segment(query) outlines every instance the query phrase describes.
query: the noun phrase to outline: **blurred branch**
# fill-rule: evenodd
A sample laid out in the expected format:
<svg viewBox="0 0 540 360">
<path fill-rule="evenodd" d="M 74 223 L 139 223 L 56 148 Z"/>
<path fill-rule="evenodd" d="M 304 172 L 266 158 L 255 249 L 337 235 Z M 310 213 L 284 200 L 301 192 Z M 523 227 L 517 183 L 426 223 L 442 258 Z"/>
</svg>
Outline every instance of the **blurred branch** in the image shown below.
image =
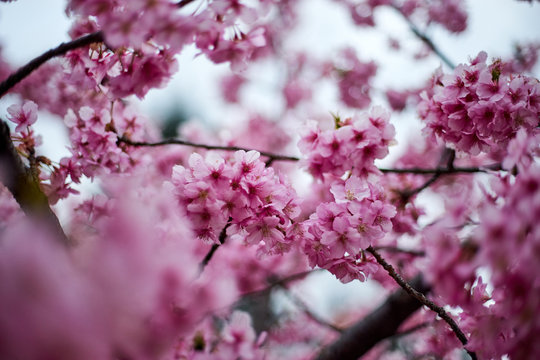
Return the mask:
<svg viewBox="0 0 540 360">
<path fill-rule="evenodd" d="M 35 58 L 11 75 L 0 84 L 0 98 L 5 95 L 8 91 L 47 61 L 54 57 L 65 54 L 69 51 L 95 43 L 105 41 L 101 31 L 91 33 L 78 38 L 72 41 L 60 44 L 57 48 L 51 49 L 39 56 Z"/>
<path fill-rule="evenodd" d="M 436 173 L 426 181 L 420 186 L 411 190 L 400 191 L 400 195 L 404 201 L 408 201 L 411 197 L 421 192 L 426 189 L 438 180 L 441 175 L 440 173 Z"/>
<path fill-rule="evenodd" d="M 405 320 L 422 306 L 421 302 L 410 296 L 404 289 L 398 289 L 387 298 L 385 302 L 372 312 L 354 325 L 344 331 L 340 337 L 333 343 L 323 349 L 316 358 L 316 360 L 356 360 L 367 352 L 380 341 L 390 337 L 396 335 L 398 329 Z M 424 282 L 422 276 L 418 275 L 410 283 L 422 293 L 426 293 L 431 289 Z"/>
<path fill-rule="evenodd" d="M 432 50 L 449 68 L 453 69 L 456 67 L 453 63 L 435 44 L 430 37 L 423 32 L 411 21 L 407 15 L 403 13 L 399 7 L 393 4 L 392 7 L 404 18 L 408 25 L 410 29 L 414 34 L 418 38 Z"/>
<path fill-rule="evenodd" d="M 195 1 L 196 0 L 182 0 L 178 2 L 177 1 L 176 6 L 179 8 L 181 8 Z"/>
<path fill-rule="evenodd" d="M 449 325 L 463 345 L 467 345 L 468 341 L 466 337 L 457 324 L 448 314 L 443 308 L 437 305 L 427 298 L 422 292 L 418 291 L 404 280 L 395 270 L 374 248 L 370 246 L 366 250 L 372 254 L 376 259 L 377 261 L 402 288 L 411 296 L 436 313 Z M 472 359 L 476 359 L 475 353 L 467 351 L 472 358 Z"/>
<path fill-rule="evenodd" d="M 425 256 L 425 251 L 419 250 L 405 249 L 397 247 L 391 246 L 379 246 L 373 248 L 378 251 L 380 250 L 389 252 L 394 253 L 400 253 L 415 256 Z"/>
<path fill-rule="evenodd" d="M 336 326 L 331 323 L 326 321 L 313 312 L 307 304 L 299 297 L 290 290 L 287 286 L 283 284 L 279 286 L 284 290 L 286 296 L 301 310 L 302 310 L 305 315 L 315 322 L 324 327 L 326 327 L 336 332 L 340 333 L 344 330 Z"/>
<path fill-rule="evenodd" d="M 395 339 L 407 336 L 427 327 L 433 325 L 434 321 L 427 321 L 411 327 L 401 331 L 397 333 L 390 337 L 390 339 L 394 340 Z"/>
<path fill-rule="evenodd" d="M 51 229 L 66 245 L 70 245 L 71 241 L 67 238 L 56 216 L 49 206 L 48 199 L 46 195 L 40 190 L 38 173 L 25 166 L 19 156 L 11 140 L 9 127 L 4 121 L 0 120 L 0 181 L 6 186 L 27 216 L 39 220 L 43 220 Z"/>
<path fill-rule="evenodd" d="M 274 288 L 278 286 L 283 286 L 290 283 L 294 281 L 303 279 L 310 274 L 319 271 L 323 271 L 323 269 L 315 269 L 313 270 L 309 270 L 291 275 L 280 279 L 274 280 L 270 280 L 268 286 L 264 288 L 244 293 L 240 296 L 244 297 L 251 296 L 255 296 L 261 294 L 270 292 Z"/>
</svg>

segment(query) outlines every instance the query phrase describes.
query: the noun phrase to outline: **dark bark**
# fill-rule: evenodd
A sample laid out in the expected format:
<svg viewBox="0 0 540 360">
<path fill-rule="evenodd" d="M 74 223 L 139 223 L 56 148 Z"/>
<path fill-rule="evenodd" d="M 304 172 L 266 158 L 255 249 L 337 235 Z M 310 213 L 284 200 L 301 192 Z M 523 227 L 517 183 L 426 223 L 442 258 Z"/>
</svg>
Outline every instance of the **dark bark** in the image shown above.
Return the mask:
<svg viewBox="0 0 540 360">
<path fill-rule="evenodd" d="M 406 293 L 403 289 L 399 289 L 390 295 L 385 302 L 370 314 L 351 327 L 345 330 L 337 340 L 322 350 L 315 359 L 319 360 L 356 360 L 367 352 L 379 342 L 395 334 L 402 323 L 422 306 L 420 302 Z M 422 276 L 418 274 L 410 283 L 415 289 L 422 293 L 427 293 L 431 289 L 428 285 L 424 283 Z"/>
<path fill-rule="evenodd" d="M 37 174 L 32 173 L 31 169 L 25 166 L 21 160 L 11 140 L 9 127 L 4 121 L 0 120 L 0 182 L 6 186 L 27 216 L 46 224 L 51 230 L 56 235 L 66 244 L 70 243 L 63 231 L 58 219 L 49 206 L 48 199 L 40 188 Z"/>
<path fill-rule="evenodd" d="M 92 43 L 103 42 L 104 38 L 102 32 L 98 31 L 90 34 L 85 35 L 79 38 L 69 42 L 61 44 L 55 48 L 50 50 L 35 58 L 11 75 L 0 84 L 0 98 L 12 89 L 16 85 L 47 61 L 54 57 L 62 55 L 72 50 L 92 44 Z"/>
</svg>

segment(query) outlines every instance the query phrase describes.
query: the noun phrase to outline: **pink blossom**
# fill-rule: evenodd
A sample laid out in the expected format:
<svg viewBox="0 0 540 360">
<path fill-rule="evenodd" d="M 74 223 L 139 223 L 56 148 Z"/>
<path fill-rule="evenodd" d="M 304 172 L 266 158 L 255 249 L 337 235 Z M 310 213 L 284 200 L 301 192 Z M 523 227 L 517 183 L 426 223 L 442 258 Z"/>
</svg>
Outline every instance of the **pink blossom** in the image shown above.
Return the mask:
<svg viewBox="0 0 540 360">
<path fill-rule="evenodd" d="M 245 78 L 237 74 L 233 74 L 223 78 L 221 82 L 221 89 L 223 96 L 225 100 L 231 103 L 235 103 L 239 101 L 239 92 L 242 86 L 245 84 L 246 80 Z"/>
<path fill-rule="evenodd" d="M 13 122 L 17 124 L 15 131 L 20 132 L 27 129 L 31 125 L 37 121 L 37 104 L 32 101 L 27 100 L 21 105 L 11 105 L 7 110 L 9 114 L 8 119 Z"/>
<path fill-rule="evenodd" d="M 501 62 L 497 61 L 488 66 L 485 62 L 488 55 L 482 52 L 468 65 L 461 65 L 457 67 L 453 74 L 443 78 L 443 86 L 433 86 L 434 94 L 430 97 L 424 94 L 424 98 L 419 105 L 419 112 L 421 117 L 426 120 L 426 131 L 431 134 L 455 145 L 457 149 L 476 155 L 482 152 L 496 151 L 505 147 L 515 135 L 518 128 L 523 125 L 529 131 L 536 127 L 540 110 L 535 101 L 530 105 L 531 96 L 537 92 L 540 85 L 535 79 L 523 76 L 510 77 L 501 73 Z"/>
</svg>

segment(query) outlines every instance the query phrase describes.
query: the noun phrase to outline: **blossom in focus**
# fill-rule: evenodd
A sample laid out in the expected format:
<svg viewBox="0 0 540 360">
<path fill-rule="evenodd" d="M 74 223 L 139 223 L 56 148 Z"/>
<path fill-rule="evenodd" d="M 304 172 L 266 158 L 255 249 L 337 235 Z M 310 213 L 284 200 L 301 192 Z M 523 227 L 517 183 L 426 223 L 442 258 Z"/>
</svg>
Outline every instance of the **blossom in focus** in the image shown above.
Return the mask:
<svg viewBox="0 0 540 360">
<path fill-rule="evenodd" d="M 21 105 L 15 104 L 10 106 L 7 110 L 9 114 L 7 118 L 11 121 L 17 124 L 15 131 L 20 132 L 27 129 L 30 125 L 34 124 L 37 120 L 37 111 L 38 107 L 37 104 L 32 101 L 27 100 Z"/>
</svg>

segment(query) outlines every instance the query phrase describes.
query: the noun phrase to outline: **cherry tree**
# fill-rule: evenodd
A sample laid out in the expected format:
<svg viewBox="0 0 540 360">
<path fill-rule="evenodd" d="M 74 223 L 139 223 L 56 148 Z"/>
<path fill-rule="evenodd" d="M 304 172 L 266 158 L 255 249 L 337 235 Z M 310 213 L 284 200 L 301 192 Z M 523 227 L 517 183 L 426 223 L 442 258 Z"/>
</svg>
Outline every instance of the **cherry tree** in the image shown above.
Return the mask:
<svg viewBox="0 0 540 360">
<path fill-rule="evenodd" d="M 320 56 L 292 46 L 289 37 L 299 25 L 300 0 L 68 0 L 66 10 L 72 21 L 69 40 L 15 69 L 0 56 L 0 97 L 11 94 L 8 110 L 1 115 L 0 152 L 0 358 L 11 359 L 294 359 L 538 358 L 540 331 L 540 284 L 538 278 L 540 259 L 540 82 L 533 75 L 540 43 L 518 43 L 514 54 L 491 58 L 482 48 L 455 65 L 426 32 L 437 27 L 458 35 L 467 28 L 468 15 L 463 0 L 333 0 L 359 31 L 383 31 L 375 14 L 383 8 L 397 13 L 422 48 L 413 55 L 419 64 L 426 57 L 441 61 L 420 84 L 399 90 L 375 85 L 383 65 L 347 46 Z M 176 136 L 164 136 L 159 122 L 140 108 L 140 101 L 153 89 L 164 88 L 182 65 L 177 58 L 188 49 L 196 49 L 197 55 L 229 68 L 216 87 L 222 90 L 222 102 L 244 114 L 226 131 L 206 128 L 197 122 L 174 123 Z M 338 316 L 321 318 L 294 290 L 316 272 L 328 272 L 344 283 L 376 283 L 380 294 L 371 303 L 345 309 Z M 46 112 L 62 123 L 69 135 L 69 156 L 51 159 L 40 152 L 40 144 L 57 141 L 40 135 L 34 126 Z M 271 113 L 252 107 L 245 95 L 256 90 L 258 76 L 273 67 L 279 75 L 271 87 L 280 109 Z M 396 120 L 408 112 L 423 130 L 396 146 Z M 291 305 L 280 311 L 275 303 L 277 293 L 287 296 Z M 321 108 L 319 99 L 333 97 L 339 109 Z M 399 40 L 390 37 L 388 45 L 395 53 L 404 49 Z M 424 195 L 441 204 L 442 212 L 420 200 Z M 91 181 L 97 190 L 90 192 L 80 185 Z"/>
</svg>

